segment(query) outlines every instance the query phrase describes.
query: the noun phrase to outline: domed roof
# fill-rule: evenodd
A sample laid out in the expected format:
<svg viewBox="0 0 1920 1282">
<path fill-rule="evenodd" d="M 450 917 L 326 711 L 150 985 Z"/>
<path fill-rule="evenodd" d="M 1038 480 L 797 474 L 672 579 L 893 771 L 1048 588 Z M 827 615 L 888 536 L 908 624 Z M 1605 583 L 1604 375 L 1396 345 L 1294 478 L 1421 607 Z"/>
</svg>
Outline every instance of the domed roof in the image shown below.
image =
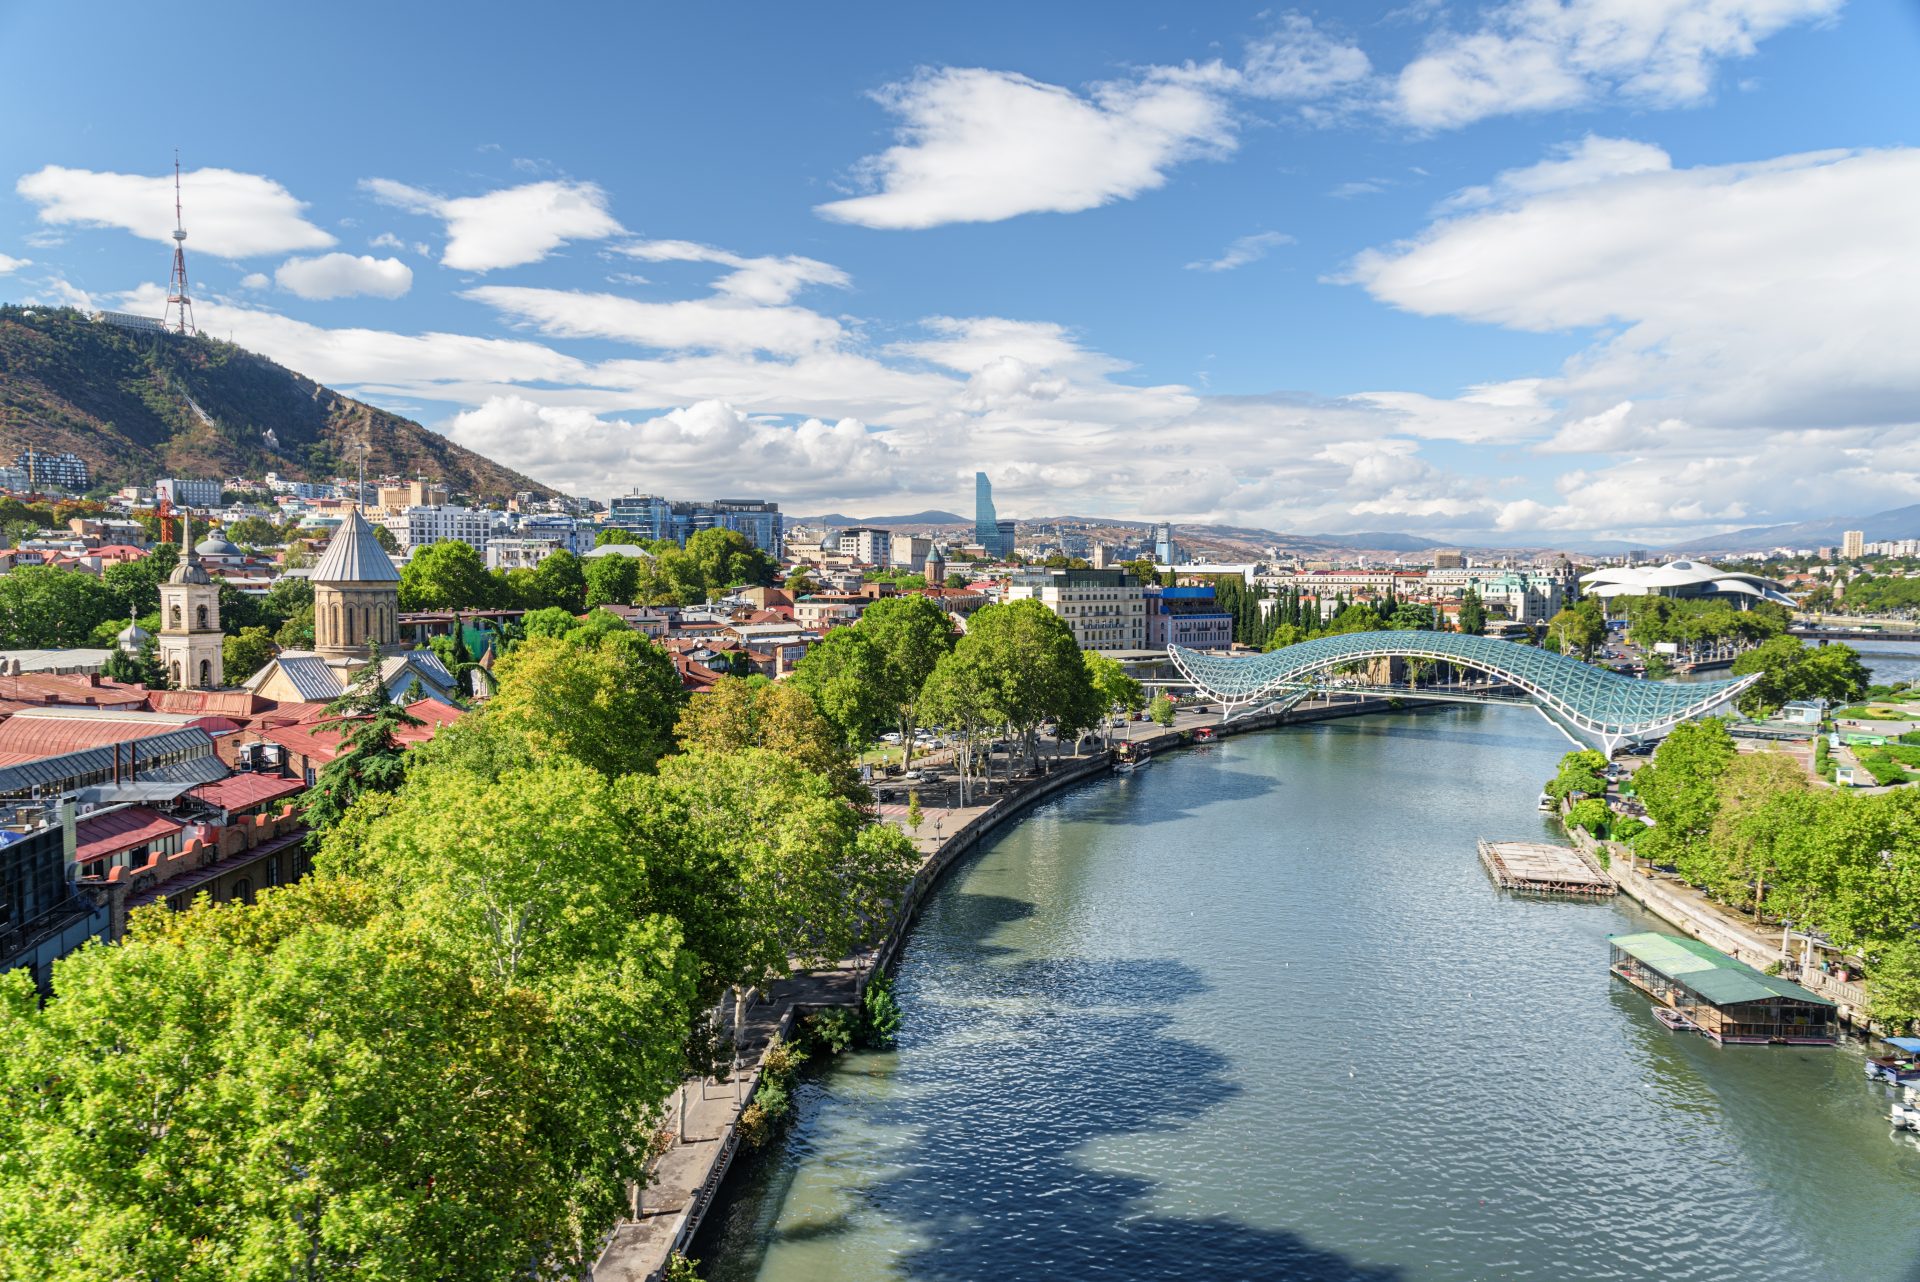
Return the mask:
<svg viewBox="0 0 1920 1282">
<path fill-rule="evenodd" d="M 243 555 L 240 549 L 216 530 L 196 545 L 195 550 L 198 555 L 225 557 Z"/>
<path fill-rule="evenodd" d="M 129 626 L 117 633 L 116 640 L 123 649 L 139 650 L 153 634 L 142 628 L 135 622 L 130 622 Z"/>
<path fill-rule="evenodd" d="M 377 540 L 372 528 L 357 509 L 350 509 L 346 518 L 332 536 L 309 577 L 314 583 L 354 583 L 399 582 L 400 574 Z"/>
</svg>

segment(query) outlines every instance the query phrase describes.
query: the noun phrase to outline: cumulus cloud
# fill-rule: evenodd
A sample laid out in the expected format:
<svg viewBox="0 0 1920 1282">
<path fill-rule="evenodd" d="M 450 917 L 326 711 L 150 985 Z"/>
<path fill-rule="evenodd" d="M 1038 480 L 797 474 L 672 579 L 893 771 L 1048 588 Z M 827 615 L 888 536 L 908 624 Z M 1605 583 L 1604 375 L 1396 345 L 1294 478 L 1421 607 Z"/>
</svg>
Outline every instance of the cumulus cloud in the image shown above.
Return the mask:
<svg viewBox="0 0 1920 1282">
<path fill-rule="evenodd" d="M 620 253 L 647 262 L 699 262 L 720 264 L 735 269 L 714 282 L 717 293 L 764 306 L 788 303 L 802 288 L 818 285 L 846 288 L 850 280 L 844 271 L 829 264 L 798 255 L 750 257 L 685 240 L 651 240 L 620 246 Z"/>
<path fill-rule="evenodd" d="M 257 291 L 267 289 L 272 283 L 270 278 L 264 273 L 254 272 L 244 276 L 239 283 L 242 289 Z"/>
<path fill-rule="evenodd" d="M 1372 75 L 1372 64 L 1367 54 L 1356 45 L 1331 37 L 1301 13 L 1282 14 L 1271 33 L 1249 42 L 1241 71 L 1241 86 L 1245 92 L 1261 97 L 1281 99 L 1311 99 L 1363 83 Z"/>
<path fill-rule="evenodd" d="M 741 475 L 778 479 L 781 498 L 788 503 L 890 495 L 901 489 L 911 467 L 908 457 L 856 419 L 823 422 L 812 418 L 793 424 L 754 417 L 720 401 L 703 401 L 641 421 L 609 420 L 582 409 L 541 405 L 522 397 L 497 397 L 454 417 L 446 433 L 461 444 L 498 458 L 541 458 L 540 478 L 575 492 L 610 493 L 644 476 L 647 484 L 670 493 L 718 493 L 738 489 Z"/>
<path fill-rule="evenodd" d="M 31 260 L 23 258 L 12 257 L 5 254 L 0 254 L 0 275 L 8 274 L 22 267 L 31 265 Z"/>
<path fill-rule="evenodd" d="M 1220 256 L 1214 259 L 1190 262 L 1185 265 L 1187 270 L 1214 272 L 1230 271 L 1263 259 L 1271 249 L 1294 242 L 1294 236 L 1279 232 L 1263 232 L 1240 237 L 1234 240 Z"/>
<path fill-rule="evenodd" d="M 275 281 L 281 287 L 305 299 L 322 300 L 361 295 L 396 298 L 408 293 L 414 276 L 409 266 L 394 258 L 379 259 L 336 252 L 316 257 L 289 259 L 275 271 Z"/>
<path fill-rule="evenodd" d="M 1504 171 L 1489 185 L 1468 187 L 1448 198 L 1441 207 L 1447 210 L 1474 208 L 1577 187 L 1608 179 L 1668 171 L 1672 168 L 1670 155 L 1658 146 L 1629 139 L 1608 138 L 1590 134 L 1579 140 L 1554 146 L 1548 158 L 1533 165 Z"/>
<path fill-rule="evenodd" d="M 724 298 L 649 302 L 614 295 L 529 287 L 483 286 L 465 291 L 462 296 L 487 305 L 503 315 L 555 337 L 606 338 L 658 348 L 794 354 L 832 343 L 842 333 L 838 322 L 801 307 L 760 307 Z"/>
<path fill-rule="evenodd" d="M 1637 416 L 1680 417 L 1696 425 L 1845 426 L 1912 421 L 1920 393 L 1920 371 L 1909 358 L 1907 337 L 1920 325 L 1920 259 L 1914 255 L 1910 210 L 1920 198 L 1920 148 L 1810 153 L 1757 163 L 1639 172 L 1527 197 L 1439 221 L 1411 242 L 1359 255 L 1349 276 L 1377 298 L 1406 310 L 1541 332 L 1617 325 L 1564 370 L 1554 389 L 1584 415 L 1632 398 Z"/>
<path fill-rule="evenodd" d="M 1698 102 L 1709 94 L 1720 62 L 1752 55 L 1759 41 L 1787 26 L 1836 14 L 1842 0 L 1512 0 L 1483 10 L 1474 29 L 1440 33 L 1398 76 L 1393 96 L 1402 118 L 1421 128 L 1453 128 L 1492 116 L 1574 107 L 1609 98 L 1664 108 Z"/>
<path fill-rule="evenodd" d="M 180 175 L 189 248 L 232 259 L 330 247 L 335 238 L 304 218 L 305 205 L 272 178 L 222 169 L 199 169 Z M 118 228 L 152 241 L 171 245 L 175 219 L 173 175 L 150 176 L 48 166 L 17 180 L 16 193 L 38 207 L 37 218 L 44 224 Z"/>
<path fill-rule="evenodd" d="M 1417 393 L 1389 391 L 1361 393 L 1355 399 L 1384 409 L 1398 416 L 1397 429 L 1412 437 L 1479 444 L 1523 442 L 1537 439 L 1542 429 L 1556 417 L 1556 407 L 1545 397 L 1546 380 L 1535 378 L 1474 386 L 1455 399 L 1439 398 Z"/>
<path fill-rule="evenodd" d="M 1236 146 L 1229 113 L 1218 91 L 1222 79 L 1207 70 L 1151 69 L 1139 78 L 1094 84 L 1086 95 L 1016 74 L 979 68 L 930 69 L 879 91 L 874 97 L 899 120 L 896 145 L 861 162 L 856 174 L 871 193 L 818 205 L 815 212 L 832 220 L 885 229 L 917 229 L 957 222 L 994 222 L 1033 212 L 1071 212 L 1089 209 L 1160 187 L 1172 167 L 1192 158 L 1224 156 Z"/>
<path fill-rule="evenodd" d="M 608 195 L 597 184 L 554 180 L 501 189 L 480 196 L 449 198 L 387 178 L 364 179 L 362 186 L 383 203 L 415 213 L 436 217 L 444 222 L 448 239 L 440 262 L 454 269 L 481 272 L 540 261 L 568 242 L 598 240 L 624 234 L 624 230 L 608 209 Z"/>
</svg>

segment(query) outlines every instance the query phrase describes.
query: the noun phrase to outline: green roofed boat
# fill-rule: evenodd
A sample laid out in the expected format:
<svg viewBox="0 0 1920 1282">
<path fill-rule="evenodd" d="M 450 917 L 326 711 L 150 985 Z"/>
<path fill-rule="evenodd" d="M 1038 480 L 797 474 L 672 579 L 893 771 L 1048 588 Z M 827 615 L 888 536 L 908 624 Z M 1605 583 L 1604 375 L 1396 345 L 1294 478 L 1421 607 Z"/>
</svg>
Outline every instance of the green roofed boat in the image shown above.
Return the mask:
<svg viewBox="0 0 1920 1282">
<path fill-rule="evenodd" d="M 1684 1017 L 1703 1034 L 1722 1044 L 1832 1045 L 1838 1040 L 1835 1004 L 1792 982 L 1766 973 L 1695 940 L 1654 932 L 1609 936 L 1612 973 L 1639 988 L 1666 1009 Z"/>
</svg>

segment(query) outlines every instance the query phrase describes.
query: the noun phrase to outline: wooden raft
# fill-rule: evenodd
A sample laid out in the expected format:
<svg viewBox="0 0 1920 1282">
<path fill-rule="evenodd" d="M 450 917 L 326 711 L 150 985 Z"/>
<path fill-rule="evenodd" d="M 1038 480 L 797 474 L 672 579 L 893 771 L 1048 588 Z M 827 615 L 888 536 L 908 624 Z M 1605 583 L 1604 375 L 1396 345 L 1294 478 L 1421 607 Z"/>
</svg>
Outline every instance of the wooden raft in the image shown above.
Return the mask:
<svg viewBox="0 0 1920 1282">
<path fill-rule="evenodd" d="M 1478 848 L 1483 862 L 1500 887 L 1524 893 L 1601 897 L 1615 895 L 1619 889 L 1610 877 L 1588 856 L 1576 849 L 1543 843 L 1511 841 L 1497 843 L 1481 838 Z"/>
</svg>

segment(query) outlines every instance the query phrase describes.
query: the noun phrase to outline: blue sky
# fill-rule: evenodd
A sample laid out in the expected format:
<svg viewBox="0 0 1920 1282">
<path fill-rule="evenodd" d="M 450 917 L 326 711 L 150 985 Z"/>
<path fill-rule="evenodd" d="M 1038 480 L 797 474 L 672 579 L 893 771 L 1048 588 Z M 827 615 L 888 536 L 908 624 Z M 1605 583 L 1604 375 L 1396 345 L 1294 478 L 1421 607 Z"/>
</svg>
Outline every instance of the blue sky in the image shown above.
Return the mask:
<svg viewBox="0 0 1920 1282">
<path fill-rule="evenodd" d="M 1203 5 L 691 6 L 329 6 L 0 6 L 0 298 L 158 312 L 168 260 L 171 154 L 182 149 L 197 318 L 202 325 L 576 493 L 767 494 L 796 511 L 966 510 L 973 470 L 991 472 L 1003 512 L 1220 520 L 1296 531 L 1390 529 L 1508 545 L 1675 540 L 1697 533 L 1920 501 L 1920 230 L 1913 71 L 1920 61 L 1917 7 L 1818 0 L 1518 0 L 1475 7 L 1415 2 L 1292 10 Z"/>
</svg>

